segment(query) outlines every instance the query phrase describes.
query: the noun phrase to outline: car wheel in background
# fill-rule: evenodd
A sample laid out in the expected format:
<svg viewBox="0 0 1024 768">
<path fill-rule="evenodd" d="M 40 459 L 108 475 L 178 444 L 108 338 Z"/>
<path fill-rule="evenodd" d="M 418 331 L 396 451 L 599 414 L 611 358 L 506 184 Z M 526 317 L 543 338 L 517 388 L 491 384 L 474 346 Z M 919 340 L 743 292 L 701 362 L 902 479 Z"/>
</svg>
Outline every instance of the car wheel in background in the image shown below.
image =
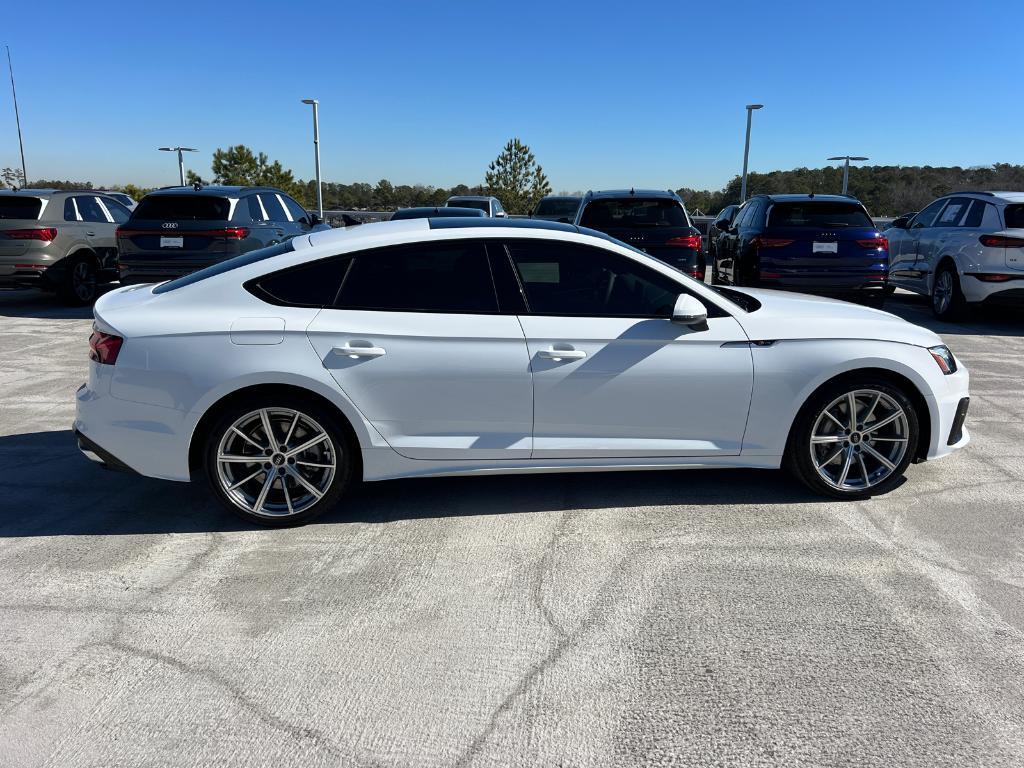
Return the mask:
<svg viewBox="0 0 1024 768">
<path fill-rule="evenodd" d="M 336 505 L 350 483 L 356 448 L 340 426 L 335 415 L 314 401 L 296 396 L 269 395 L 264 398 L 257 396 L 236 403 L 221 413 L 207 434 L 205 470 L 214 493 L 227 508 L 247 521 L 275 528 L 304 523 Z"/>
<path fill-rule="evenodd" d="M 931 299 L 933 312 L 938 319 L 949 321 L 963 319 L 967 314 L 967 302 L 962 292 L 958 275 L 955 269 L 947 263 L 941 266 L 937 272 L 933 283 Z"/>
<path fill-rule="evenodd" d="M 806 486 L 821 494 L 844 499 L 862 499 L 889 491 L 898 484 L 916 452 L 919 433 L 917 414 L 905 391 L 883 379 L 863 376 L 849 378 L 824 387 L 814 394 L 801 410 L 791 431 L 785 463 Z"/>
<path fill-rule="evenodd" d="M 96 267 L 91 258 L 83 257 L 75 260 L 70 263 L 63 281 L 58 287 L 58 294 L 64 302 L 75 305 L 85 305 L 93 303 L 96 298 L 98 281 Z"/>
</svg>

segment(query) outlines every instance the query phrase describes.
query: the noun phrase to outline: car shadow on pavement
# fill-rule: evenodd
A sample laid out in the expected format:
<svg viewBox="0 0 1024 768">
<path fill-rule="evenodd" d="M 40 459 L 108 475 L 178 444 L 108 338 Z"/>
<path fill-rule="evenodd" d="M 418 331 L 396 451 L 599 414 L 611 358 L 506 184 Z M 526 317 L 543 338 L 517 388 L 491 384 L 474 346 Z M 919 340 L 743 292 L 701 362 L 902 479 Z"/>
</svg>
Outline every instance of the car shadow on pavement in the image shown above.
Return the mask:
<svg viewBox="0 0 1024 768">
<path fill-rule="evenodd" d="M 316 520 L 316 524 L 385 523 L 401 520 L 575 510 L 661 506 L 750 504 L 754 505 L 812 503 L 822 502 L 785 473 L 759 470 L 669 470 L 641 472 L 574 473 L 417 479 L 358 484 L 342 504 Z M 81 455 L 70 430 L 0 436 L 0 458 L 10 478 L 0 499 L 0 538 L 69 535 L 117 535 L 265 530 L 234 517 L 219 506 L 205 484 L 161 481 L 102 468 Z"/>
<path fill-rule="evenodd" d="M 943 336 L 954 335 L 999 336 L 1024 336 L 1024 308 L 1004 307 L 976 307 L 966 320 L 953 322 L 940 320 L 935 317 L 931 309 L 931 301 L 929 297 L 904 292 L 900 292 L 889 299 L 884 308 L 888 312 L 899 316 L 911 323 L 925 327 Z"/>
<path fill-rule="evenodd" d="M 56 294 L 39 290 L 6 290 L 0 290 L 0 317 L 47 319 L 71 319 L 88 320 L 93 318 L 92 306 L 68 306 Z M 103 286 L 99 290 L 101 295 L 110 287 Z"/>
</svg>

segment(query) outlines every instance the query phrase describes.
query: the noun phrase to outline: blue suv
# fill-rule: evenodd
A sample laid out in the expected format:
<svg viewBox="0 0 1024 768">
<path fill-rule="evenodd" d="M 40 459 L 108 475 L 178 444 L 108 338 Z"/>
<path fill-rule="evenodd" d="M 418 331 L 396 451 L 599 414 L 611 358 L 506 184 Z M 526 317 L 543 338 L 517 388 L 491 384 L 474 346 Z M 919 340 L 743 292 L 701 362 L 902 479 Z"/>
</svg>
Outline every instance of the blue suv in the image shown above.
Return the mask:
<svg viewBox="0 0 1024 768">
<path fill-rule="evenodd" d="M 872 300 L 879 305 L 884 303 L 890 266 L 888 240 L 880 234 L 862 203 L 847 195 L 779 194 L 754 196 L 745 203 L 732 221 L 715 222 L 722 232 L 718 239 L 712 267 L 712 282 L 716 284 L 776 288 L 849 297 L 858 296 Z"/>
</svg>

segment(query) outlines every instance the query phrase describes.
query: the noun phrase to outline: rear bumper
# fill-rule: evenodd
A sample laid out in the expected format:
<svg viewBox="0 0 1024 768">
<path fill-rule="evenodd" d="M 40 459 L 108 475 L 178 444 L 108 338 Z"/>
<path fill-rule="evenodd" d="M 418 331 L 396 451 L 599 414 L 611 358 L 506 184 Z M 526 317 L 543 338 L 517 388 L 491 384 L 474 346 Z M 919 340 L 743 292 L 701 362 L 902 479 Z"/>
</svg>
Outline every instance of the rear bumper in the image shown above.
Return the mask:
<svg viewBox="0 0 1024 768">
<path fill-rule="evenodd" d="M 76 429 L 75 435 L 79 449 L 85 457 L 106 468 L 118 471 L 133 472 L 133 470 L 125 463 L 84 435 Z"/>
<path fill-rule="evenodd" d="M 988 305 L 1002 305 L 1017 306 L 1024 305 L 1024 274 L 1019 278 L 1001 282 L 990 282 L 981 280 L 974 276 L 964 274 L 961 280 L 961 289 L 966 300 L 971 303 L 984 303 Z"/>
<path fill-rule="evenodd" d="M 846 295 L 867 292 L 882 292 L 888 284 L 888 280 L 858 275 L 848 277 L 826 276 L 818 276 L 808 277 L 792 276 L 776 277 L 761 275 L 758 280 L 757 287 L 819 294 Z"/>
</svg>

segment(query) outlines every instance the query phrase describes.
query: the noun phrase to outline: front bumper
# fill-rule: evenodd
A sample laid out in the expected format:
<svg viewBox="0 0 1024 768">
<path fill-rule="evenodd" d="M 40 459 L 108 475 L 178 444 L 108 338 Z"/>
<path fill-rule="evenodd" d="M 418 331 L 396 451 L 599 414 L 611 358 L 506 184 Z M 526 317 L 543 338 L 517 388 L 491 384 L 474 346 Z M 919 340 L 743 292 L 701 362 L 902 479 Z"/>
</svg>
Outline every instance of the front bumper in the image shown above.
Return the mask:
<svg viewBox="0 0 1024 768">
<path fill-rule="evenodd" d="M 958 370 L 954 373 L 943 377 L 944 389 L 933 389 L 934 394 L 926 396 L 931 414 L 931 435 L 926 458 L 930 460 L 940 458 L 968 445 L 970 441 L 970 434 L 964 423 L 966 418 L 969 401 L 969 373 L 958 358 Z"/>
</svg>

